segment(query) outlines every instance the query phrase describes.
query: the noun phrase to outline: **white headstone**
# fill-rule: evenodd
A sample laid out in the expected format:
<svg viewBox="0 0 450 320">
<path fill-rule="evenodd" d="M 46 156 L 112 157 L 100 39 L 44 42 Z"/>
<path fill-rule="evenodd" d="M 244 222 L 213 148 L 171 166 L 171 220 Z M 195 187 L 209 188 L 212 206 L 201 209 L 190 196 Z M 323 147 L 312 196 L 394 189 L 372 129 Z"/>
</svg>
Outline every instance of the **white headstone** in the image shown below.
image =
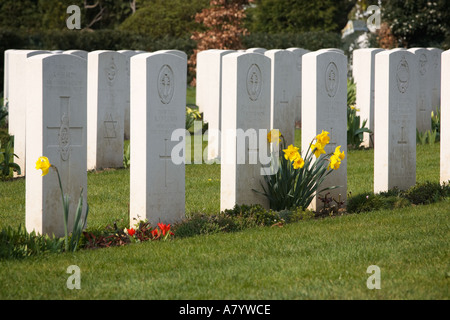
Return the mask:
<svg viewBox="0 0 450 320">
<path fill-rule="evenodd" d="M 431 89 L 430 91 L 431 83 L 431 52 L 425 48 L 412 48 L 408 50 L 417 56 L 417 62 L 415 67 L 417 71 L 416 73 L 418 78 L 416 96 L 417 94 L 416 101 L 416 124 L 418 132 L 423 132 L 431 130 L 431 113 L 432 109 L 431 102 Z"/>
<path fill-rule="evenodd" d="M 199 108 L 199 112 L 203 113 L 203 118 L 204 122 L 209 122 L 208 118 L 209 112 L 207 108 L 209 96 L 209 86 L 210 78 L 212 74 L 209 72 L 208 68 L 214 61 L 213 57 L 212 52 L 216 51 L 216 49 L 207 50 L 201 51 L 197 53 L 196 72 L 196 104 Z"/>
<path fill-rule="evenodd" d="M 88 170 L 100 170 L 104 168 L 117 168 L 123 166 L 124 130 L 124 122 L 125 108 L 127 104 L 127 88 L 126 57 L 118 52 L 110 51 L 93 51 L 88 54 L 88 87 L 87 91 L 88 101 Z"/>
<path fill-rule="evenodd" d="M 295 85 L 295 123 L 296 127 L 301 127 L 301 102 L 302 80 L 302 56 L 310 51 L 305 49 L 299 48 L 288 48 L 287 50 L 292 52 L 294 55 L 294 78 L 293 82 Z"/>
<path fill-rule="evenodd" d="M 261 204 L 268 209 L 269 202 L 265 197 L 251 190 L 262 190 L 260 182 L 264 181 L 261 172 L 262 163 L 261 156 L 263 152 L 261 148 L 267 144 L 267 134 L 270 127 L 270 80 L 271 76 L 270 59 L 262 54 L 252 53 L 231 53 L 222 58 L 222 105 L 227 111 L 222 113 L 221 186 L 221 210 L 230 209 L 237 204 Z"/>
<path fill-rule="evenodd" d="M 366 127 L 373 132 L 371 133 L 364 133 L 362 146 L 367 147 L 373 147 L 374 117 L 374 88 L 375 66 L 375 55 L 384 50 L 377 48 L 365 48 L 363 49 L 357 49 L 353 51 L 353 76 L 356 87 L 356 107 L 360 110 L 359 113 L 362 125 L 363 121 L 367 119 Z"/>
<path fill-rule="evenodd" d="M 62 53 L 66 54 L 70 54 L 78 56 L 84 59 L 87 59 L 88 52 L 83 50 L 67 50 Z"/>
<path fill-rule="evenodd" d="M 40 54 L 49 53 L 48 51 L 30 50 L 13 50 L 8 55 L 8 73 L 9 77 L 8 92 L 9 97 L 8 100 L 8 118 L 9 134 L 14 135 L 14 152 L 18 157 L 13 159 L 21 168 L 21 174 L 23 177 L 26 173 L 25 162 L 26 164 L 26 154 L 25 150 L 26 146 L 26 119 L 24 115 L 26 114 L 26 103 L 27 91 L 26 82 L 27 58 Z"/>
<path fill-rule="evenodd" d="M 271 124 L 271 129 L 278 129 L 284 137 L 287 145 L 294 144 L 295 136 L 295 96 L 294 71 L 295 57 L 292 52 L 285 50 L 273 49 L 265 52 L 264 55 L 271 59 L 271 110 L 270 114 Z"/>
<path fill-rule="evenodd" d="M 248 48 L 250 49 L 246 49 L 245 52 L 250 53 L 258 53 L 263 54 L 268 50 L 264 48 Z"/>
<path fill-rule="evenodd" d="M 130 115 L 131 125 L 131 137 L 130 146 L 131 150 L 130 181 L 130 224 L 146 219 L 155 226 L 157 222 L 168 223 L 173 223 L 184 218 L 185 214 L 185 169 L 184 162 L 179 164 L 173 158 L 173 149 L 177 142 L 172 140 L 172 133 L 177 129 L 185 129 L 186 83 L 187 64 L 185 59 L 172 54 L 156 52 L 155 53 L 141 54 L 131 58 L 131 111 Z"/>
<path fill-rule="evenodd" d="M 427 48 L 430 52 L 430 76 L 431 106 L 433 111 L 440 110 L 441 90 L 441 55 L 443 52 L 443 50 L 436 48 Z"/>
<path fill-rule="evenodd" d="M 450 144 L 447 142 L 450 141 L 450 71 L 450 50 L 444 51 L 441 56 L 441 94 L 440 135 L 440 179 L 441 183 L 445 182 L 448 184 L 450 180 Z"/>
<path fill-rule="evenodd" d="M 119 50 L 118 52 L 122 54 L 126 57 L 126 72 L 127 78 L 126 82 L 127 90 L 127 96 L 124 117 L 124 137 L 125 141 L 130 139 L 130 61 L 131 57 L 135 56 L 135 55 L 143 53 L 144 52 L 137 52 L 133 50 Z"/>
<path fill-rule="evenodd" d="M 374 193 L 386 191 L 396 187 L 403 190 L 413 186 L 416 180 L 416 103 L 418 78 L 417 57 L 411 52 L 401 49 L 396 49 L 378 53 L 375 57 L 375 133 L 374 160 Z"/>
<path fill-rule="evenodd" d="M 319 51 L 308 53 L 303 56 L 302 78 L 309 80 L 302 83 L 302 133 L 302 155 L 304 156 L 314 138 L 324 130 L 329 132 L 330 141 L 325 150 L 327 154 L 334 152 L 336 147 L 341 146 L 340 151 L 347 154 L 347 57 L 341 53 L 331 50 L 319 50 Z M 330 196 L 337 200 L 345 201 L 347 193 L 347 161 L 343 161 L 339 169 L 332 172 L 321 185 L 320 188 L 335 186 L 341 186 L 330 191 Z M 323 204 L 317 196 L 313 200 L 310 206 L 313 210 L 319 210 L 323 208 Z M 326 194 L 319 194 L 323 196 Z"/>
<path fill-rule="evenodd" d="M 236 51 L 230 50 L 209 50 L 202 54 L 202 63 L 205 69 L 203 73 L 205 77 L 200 79 L 200 90 L 205 90 L 207 91 L 199 94 L 203 96 L 204 117 L 208 118 L 208 160 L 220 158 L 220 142 L 222 103 L 221 99 L 222 89 L 222 60 L 224 56 Z M 198 87 L 199 83 L 197 80 L 197 93 L 199 89 Z"/>
<path fill-rule="evenodd" d="M 56 166 L 60 174 L 62 187 L 65 194 L 70 197 L 69 219 L 68 230 L 72 230 L 74 216 L 80 195 L 81 188 L 83 188 L 83 212 L 85 212 L 87 200 L 87 169 L 86 165 L 87 151 L 87 136 L 86 125 L 87 121 L 86 74 L 86 60 L 75 56 L 63 54 L 46 54 L 30 57 L 27 62 L 27 107 L 26 111 L 27 125 L 26 137 L 27 141 L 26 150 L 27 155 L 26 164 L 27 169 L 26 186 L 26 227 L 28 231 L 34 230 L 38 233 L 60 236 L 64 236 L 64 226 L 62 198 L 56 171 L 51 168 L 46 176 L 41 176 L 41 171 L 35 169 L 38 158 L 45 155 L 52 165 Z"/>
</svg>

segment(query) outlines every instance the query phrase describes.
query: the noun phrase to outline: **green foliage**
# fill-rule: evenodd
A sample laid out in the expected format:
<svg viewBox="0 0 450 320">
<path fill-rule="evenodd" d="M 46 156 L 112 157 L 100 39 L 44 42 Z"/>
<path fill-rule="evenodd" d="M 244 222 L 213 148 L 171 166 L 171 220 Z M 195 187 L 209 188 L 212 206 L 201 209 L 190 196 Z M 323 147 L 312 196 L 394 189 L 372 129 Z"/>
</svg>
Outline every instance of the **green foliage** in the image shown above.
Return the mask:
<svg viewBox="0 0 450 320">
<path fill-rule="evenodd" d="M 189 218 L 174 226 L 176 232 L 176 236 L 181 238 L 199 235 L 215 234 L 222 232 L 235 232 L 244 230 L 249 228 L 265 226 L 281 226 L 285 223 L 291 223 L 311 219 L 315 216 L 312 211 L 296 208 L 289 210 L 276 211 L 264 209 L 261 205 L 235 205 L 233 209 L 227 209 L 215 215 L 211 215 L 196 213 Z"/>
<path fill-rule="evenodd" d="M 394 35 L 398 40 L 398 45 L 402 47 L 444 47 L 444 49 L 450 49 L 450 13 L 448 0 L 437 0 L 433 1 L 423 0 L 390 0 L 383 1 L 382 10 L 382 19 L 388 21 Z"/>
<path fill-rule="evenodd" d="M 21 259 L 26 257 L 48 253 L 58 253 L 62 252 L 63 244 L 63 240 L 55 237 L 50 237 L 46 235 L 39 235 L 34 232 L 28 233 L 20 224 L 17 230 L 9 226 L 1 230 L 0 235 L 0 260 L 5 259 Z"/>
<path fill-rule="evenodd" d="M 322 31 L 318 30 L 319 31 L 313 31 L 294 33 L 288 33 L 284 31 L 280 33 L 272 34 L 260 32 L 253 32 L 243 37 L 242 41 L 244 48 L 260 47 L 268 49 L 299 47 L 313 51 L 325 48 L 342 48 L 342 42 L 340 34 L 338 33 Z"/>
<path fill-rule="evenodd" d="M 405 193 L 405 198 L 409 200 L 412 203 L 417 205 L 420 204 L 428 204 L 440 201 L 444 198 L 450 196 L 449 190 L 448 186 L 444 185 L 440 185 L 439 183 L 426 182 L 424 183 L 419 183 L 409 189 Z"/>
<path fill-rule="evenodd" d="M 363 133 L 372 133 L 372 131 L 366 128 L 367 118 L 361 123 L 360 116 L 356 114 L 359 109 L 353 106 L 347 108 L 347 144 L 349 148 L 359 148 L 363 140 Z"/>
<path fill-rule="evenodd" d="M 274 153 L 272 156 L 271 166 L 270 170 L 276 173 L 268 175 L 264 175 L 265 184 L 261 183 L 263 191 L 253 190 L 265 196 L 269 201 L 271 210 L 280 210 L 299 207 L 306 211 L 316 194 L 339 187 L 337 186 L 320 189 L 320 186 L 325 179 L 333 170 L 328 169 L 329 160 L 329 156 L 322 156 L 316 159 L 311 149 L 311 143 L 303 159 L 304 163 L 303 167 L 294 169 L 291 160 L 285 158 L 282 150 L 287 149 L 282 136 L 283 143 L 279 143 L 280 153 Z"/>
<path fill-rule="evenodd" d="M 353 7 L 356 1 L 340 0 L 307 0 L 309 1 L 289 0 L 280 1 L 278 0 L 256 0 L 255 5 L 246 10 L 247 16 L 247 21 L 246 25 L 250 32 L 260 32 L 273 34 L 282 32 L 291 33 L 296 33 L 310 31 L 317 31 L 321 30 L 326 31 L 340 32 L 347 22 L 347 16 Z"/>
<path fill-rule="evenodd" d="M 419 144 L 423 145 L 427 143 L 429 144 L 433 144 L 439 140 L 438 135 L 439 137 L 439 134 L 436 129 L 432 130 L 433 131 L 428 130 L 424 132 L 419 132 L 416 128 L 416 138 L 417 144 Z"/>
<path fill-rule="evenodd" d="M 145 1 L 135 13 L 127 18 L 121 25 L 119 29 L 129 31 L 140 34 L 144 34 L 155 38 L 159 38 L 167 36 L 174 37 L 183 37 L 190 36 L 193 31 L 198 28 L 194 18 L 196 14 L 209 5 L 209 0 L 195 0 L 191 1 L 179 0 L 153 0 L 149 1 Z"/>
<path fill-rule="evenodd" d="M 431 130 L 436 132 L 436 141 L 440 141 L 440 118 L 441 114 L 440 113 L 440 109 L 438 109 L 434 112 L 433 110 L 431 113 Z"/>
<path fill-rule="evenodd" d="M 186 107 L 186 108 L 185 129 L 188 130 L 193 126 L 195 121 L 197 120 L 201 120 L 202 117 L 198 109 L 190 108 L 191 107 Z"/>
<path fill-rule="evenodd" d="M 377 194 L 369 193 L 365 193 L 354 196 L 348 198 L 347 208 L 347 212 L 351 213 L 355 213 L 368 212 L 385 209 L 392 209 L 406 207 L 410 205 L 410 202 L 400 194 L 394 195 L 390 193 L 383 193 Z"/>
<path fill-rule="evenodd" d="M 16 172 L 20 175 L 21 173 L 21 169 L 19 165 L 13 162 L 14 157 L 19 157 L 13 153 L 13 149 L 14 137 L 9 135 L 9 138 L 3 149 L 0 142 L 0 176 L 1 180 L 5 180 L 11 177 L 11 169 Z"/>
<path fill-rule="evenodd" d="M 366 129 L 367 119 L 364 119 L 361 125 L 361 121 L 360 116 L 357 115 L 358 110 L 355 105 L 356 101 L 356 83 L 351 79 L 347 79 L 347 144 L 349 148 L 359 148 L 359 147 L 363 141 L 363 133 L 372 133 L 372 131 L 367 128 Z"/>
<path fill-rule="evenodd" d="M 81 28 L 90 28 L 94 29 L 113 28 L 123 22 L 126 18 L 132 14 L 130 3 L 128 0 L 98 0 L 94 1 L 72 0 L 23 0 L 19 1 L 13 0 L 2 0 L 0 3 L 0 29 L 21 29 L 25 31 L 52 30 L 60 30 L 67 29 L 66 20 L 70 15 L 66 12 L 68 6 L 73 5 L 77 5 L 80 9 Z"/>
<path fill-rule="evenodd" d="M 347 107 L 354 106 L 356 103 L 356 84 L 352 78 L 347 78 Z"/>
<path fill-rule="evenodd" d="M 124 168 L 129 168 L 130 166 L 130 144 L 128 143 L 124 150 L 123 163 Z"/>
<path fill-rule="evenodd" d="M 6 122 L 6 118 L 8 114 L 7 108 L 8 104 L 8 101 L 3 107 L 3 97 L 0 102 L 0 128 L 5 127 Z"/>
<path fill-rule="evenodd" d="M 427 181 L 423 183 L 418 183 L 414 186 L 404 191 L 395 188 L 386 192 L 382 192 L 377 194 L 371 193 L 365 193 L 354 196 L 349 196 L 347 204 L 347 212 L 353 213 L 367 212 L 384 209 L 393 209 L 411 206 L 411 204 L 416 205 L 429 204 L 441 201 L 450 196 L 450 187 L 448 183 L 440 184 Z"/>
</svg>

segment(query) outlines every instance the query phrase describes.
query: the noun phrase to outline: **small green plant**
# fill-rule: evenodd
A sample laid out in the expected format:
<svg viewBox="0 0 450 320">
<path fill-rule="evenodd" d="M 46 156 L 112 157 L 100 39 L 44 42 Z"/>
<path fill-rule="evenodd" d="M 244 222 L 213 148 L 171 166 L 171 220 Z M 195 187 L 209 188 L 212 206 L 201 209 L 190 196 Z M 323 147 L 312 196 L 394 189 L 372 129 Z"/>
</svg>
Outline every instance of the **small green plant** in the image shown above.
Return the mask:
<svg viewBox="0 0 450 320">
<path fill-rule="evenodd" d="M 3 103 L 0 102 L 0 127 L 4 127 L 6 123 L 6 118 L 8 114 L 7 107 L 8 109 L 8 102 L 7 100 L 5 104 L 3 107 Z"/>
<path fill-rule="evenodd" d="M 265 184 L 261 183 L 263 191 L 253 190 L 263 195 L 268 198 L 272 210 L 281 210 L 299 207 L 306 210 L 315 196 L 325 191 L 340 187 L 337 186 L 322 188 L 320 186 L 327 176 L 334 170 L 338 170 L 342 160 L 345 158 L 345 153 L 340 151 L 340 146 L 336 147 L 334 153 L 326 154 L 324 149 L 330 140 L 329 133 L 325 131 L 315 137 L 311 142 L 304 157 L 298 152 L 299 148 L 289 145 L 286 149 L 284 137 L 276 130 L 272 130 L 268 135 L 268 143 L 277 143 L 283 156 L 279 156 L 275 151 L 272 155 L 272 163 L 271 171 L 273 174 L 264 176 Z"/>
<path fill-rule="evenodd" d="M 195 121 L 201 119 L 201 115 L 199 111 L 193 108 L 186 106 L 186 118 L 185 129 L 188 130 L 193 126 Z"/>
<path fill-rule="evenodd" d="M 431 145 L 440 140 L 438 139 L 439 134 L 437 130 L 435 129 L 431 130 L 433 131 L 428 130 L 423 132 L 419 132 L 416 128 L 416 140 L 417 144 L 423 145 L 427 144 L 427 143 Z"/>
<path fill-rule="evenodd" d="M 448 189 L 445 185 L 441 186 L 438 182 L 432 183 L 434 182 L 427 182 L 423 183 L 418 183 L 414 186 L 408 189 L 405 193 L 405 198 L 409 200 L 411 203 L 416 205 L 421 204 L 428 204 L 440 201 L 444 198 L 449 196 Z"/>
<path fill-rule="evenodd" d="M 435 112 L 432 111 L 431 114 L 431 130 L 436 132 L 436 141 L 440 141 L 440 111 L 437 107 Z"/>
<path fill-rule="evenodd" d="M 347 81 L 347 107 L 349 107 L 356 104 L 356 84 L 352 78 L 348 78 Z"/>
<path fill-rule="evenodd" d="M 57 175 L 62 198 L 63 210 L 64 225 L 65 239 L 65 251 L 71 251 L 73 252 L 77 250 L 79 240 L 86 225 L 89 209 L 89 205 L 87 204 L 83 219 L 83 189 L 81 188 L 80 194 L 76 211 L 75 212 L 73 229 L 72 230 L 72 235 L 69 240 L 68 222 L 70 203 L 70 197 L 64 193 L 58 168 L 50 163 L 47 157 L 44 156 L 39 158 L 36 164 L 36 169 L 42 170 L 42 176 L 45 176 L 48 172 L 51 167 L 56 171 Z"/>
<path fill-rule="evenodd" d="M 21 169 L 19 165 L 13 162 L 14 157 L 18 158 L 18 156 L 12 152 L 13 148 L 14 138 L 13 136 L 9 136 L 9 138 L 3 150 L 0 141 L 0 176 L 2 180 L 8 179 L 11 175 L 11 169 L 16 172 L 20 175 L 21 173 Z"/>
<path fill-rule="evenodd" d="M 61 253 L 63 246 L 63 240 L 59 238 L 36 234 L 34 230 L 29 234 L 22 225 L 19 225 L 18 229 L 14 229 L 10 226 L 0 231 L 0 259 L 20 259 L 31 256 L 48 253 Z"/>
<path fill-rule="evenodd" d="M 271 210 L 267 210 L 257 203 L 253 205 L 236 205 L 231 209 L 227 209 L 215 215 L 208 215 L 200 213 L 195 213 L 187 219 L 175 225 L 176 235 L 181 238 L 199 235 L 215 234 L 222 232 L 235 232 L 254 227 L 271 226 L 281 226 L 287 223 L 291 223 L 314 218 L 315 214 L 309 210 L 303 210 L 300 208 L 295 208 L 278 211 Z"/>
<path fill-rule="evenodd" d="M 350 105 L 352 106 L 347 107 L 347 143 L 348 147 L 353 148 L 359 148 L 359 147 L 363 141 L 363 137 L 364 133 L 372 133 L 372 131 L 367 128 L 366 129 L 367 119 L 363 120 L 361 125 L 361 120 L 359 115 L 357 115 L 358 110 L 354 105 Z"/>
<path fill-rule="evenodd" d="M 124 151 L 123 162 L 124 169 L 125 168 L 129 168 L 130 166 L 130 144 L 128 144 L 128 145 Z"/>
</svg>

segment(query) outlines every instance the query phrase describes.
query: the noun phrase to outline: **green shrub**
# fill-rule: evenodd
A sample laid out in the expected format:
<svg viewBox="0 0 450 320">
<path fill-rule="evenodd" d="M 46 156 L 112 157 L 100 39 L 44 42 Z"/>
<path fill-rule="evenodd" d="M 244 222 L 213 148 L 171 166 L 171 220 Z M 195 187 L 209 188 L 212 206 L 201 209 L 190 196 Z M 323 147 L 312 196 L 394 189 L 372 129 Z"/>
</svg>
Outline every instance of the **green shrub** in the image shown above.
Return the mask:
<svg viewBox="0 0 450 320">
<path fill-rule="evenodd" d="M 20 224 L 17 230 L 10 227 L 3 229 L 0 233 L 0 259 L 19 259 L 31 256 L 48 253 L 60 253 L 63 249 L 64 239 L 54 237 L 50 237 L 46 235 L 39 235 L 34 232 L 28 233 Z"/>
<path fill-rule="evenodd" d="M 283 210 L 279 212 L 265 209 L 260 205 L 236 205 L 231 209 L 225 210 L 216 215 L 207 215 L 199 213 L 195 213 L 189 218 L 180 223 L 176 224 L 174 228 L 176 236 L 183 238 L 198 235 L 213 234 L 221 232 L 235 232 L 250 228 L 261 226 L 266 226 L 281 225 L 285 223 L 291 223 L 311 219 L 315 217 L 315 213 L 309 210 L 304 211 L 300 208 L 295 208 L 291 210 Z"/>
<path fill-rule="evenodd" d="M 439 183 L 427 182 L 423 183 L 419 183 L 409 189 L 405 193 L 405 198 L 409 200 L 413 204 L 428 204 L 432 203 L 437 202 L 448 196 L 447 188 L 443 188 Z"/>
</svg>

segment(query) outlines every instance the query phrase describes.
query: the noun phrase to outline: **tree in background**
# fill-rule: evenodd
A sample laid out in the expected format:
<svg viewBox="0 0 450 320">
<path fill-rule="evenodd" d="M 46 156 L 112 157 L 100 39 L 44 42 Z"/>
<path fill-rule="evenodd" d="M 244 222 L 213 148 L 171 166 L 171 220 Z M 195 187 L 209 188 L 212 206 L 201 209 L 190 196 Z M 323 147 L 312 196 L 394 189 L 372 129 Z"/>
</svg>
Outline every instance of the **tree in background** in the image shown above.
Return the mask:
<svg viewBox="0 0 450 320">
<path fill-rule="evenodd" d="M 327 31 L 340 32 L 346 24 L 348 20 L 348 14 L 355 5 L 356 0 L 286 0 L 282 1 L 276 0 L 255 0 L 255 5 L 247 10 L 248 16 L 246 25 L 250 32 L 267 33 L 273 34 L 280 33 L 296 33 L 314 31 Z"/>
<path fill-rule="evenodd" d="M 21 1 L 13 0 L 0 0 L 0 29 L 13 29 L 28 32 L 55 30 L 62 30 L 67 29 L 66 24 L 66 19 L 68 18 L 67 7 L 71 5 L 76 5 L 80 7 L 82 29 L 113 29 L 125 20 L 129 16 L 133 14 L 133 7 L 135 11 L 135 0 L 25 0 Z"/>
<path fill-rule="evenodd" d="M 140 34 L 144 34 L 155 37 L 163 37 L 167 36 L 174 37 L 190 37 L 191 30 L 195 29 L 197 25 L 194 19 L 196 14 L 204 8 L 208 6 L 209 0 L 193 0 L 189 1 L 183 0 L 147 0 L 138 2 L 138 7 L 134 15 L 129 16 L 121 25 L 120 29 L 134 32 Z"/>
<path fill-rule="evenodd" d="M 210 7 L 204 9 L 195 15 L 195 21 L 203 26 L 204 30 L 193 32 L 191 38 L 197 42 L 197 49 L 195 49 L 189 60 L 189 67 L 191 71 L 195 70 L 197 52 L 209 49 L 219 49 L 230 50 L 242 48 L 242 36 L 247 35 L 247 30 L 243 26 L 243 21 L 246 16 L 244 9 L 254 0 L 210 0 Z M 191 84 L 195 86 L 195 77 Z"/>
<path fill-rule="evenodd" d="M 382 20 L 388 23 L 393 35 L 397 40 L 400 47 L 442 47 L 449 50 L 450 44 L 450 0 L 386 0 L 382 2 Z"/>
</svg>

